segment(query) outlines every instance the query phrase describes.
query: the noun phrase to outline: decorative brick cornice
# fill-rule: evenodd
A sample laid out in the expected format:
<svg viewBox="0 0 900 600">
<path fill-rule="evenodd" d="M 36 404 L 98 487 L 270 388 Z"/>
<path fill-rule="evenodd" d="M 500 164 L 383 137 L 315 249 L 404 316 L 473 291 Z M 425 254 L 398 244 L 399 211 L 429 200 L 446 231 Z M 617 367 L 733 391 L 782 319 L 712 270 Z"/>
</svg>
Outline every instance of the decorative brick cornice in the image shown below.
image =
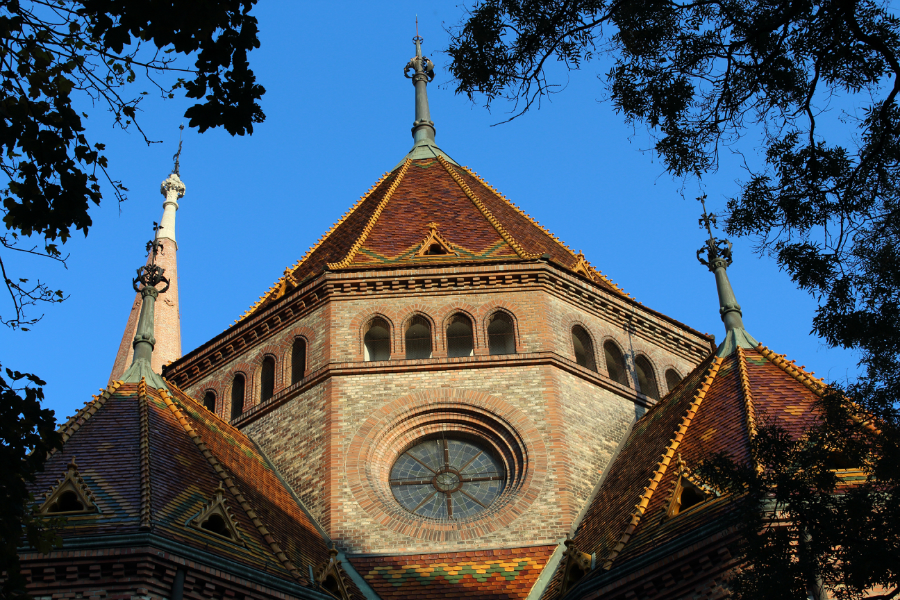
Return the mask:
<svg viewBox="0 0 900 600">
<path fill-rule="evenodd" d="M 535 259 L 539 257 L 539 254 L 530 253 L 525 250 L 502 225 L 466 183 L 446 159 L 439 155 L 438 160 L 440 163 L 487 220 L 488 220 L 498 233 L 514 250 L 521 258 L 528 259 Z"/>
<path fill-rule="evenodd" d="M 352 262 L 360 248 L 374 227 L 385 207 L 387 205 L 412 163 L 411 159 L 407 158 L 404 162 L 385 194 L 360 235 L 354 243 L 345 258 L 336 263 L 327 263 L 328 269 L 340 269 L 348 267 Z"/>
<path fill-rule="evenodd" d="M 308 579 L 290 560 L 270 533 L 229 474 L 216 457 L 209 449 L 169 395 L 164 389 L 159 389 L 159 394 L 168 408 L 179 422 L 184 430 L 207 460 L 231 494 L 238 502 L 267 544 L 274 555 L 288 572 L 299 582 L 306 584 Z"/>
<path fill-rule="evenodd" d="M 657 469 L 651 477 L 636 505 L 629 524 L 603 565 L 604 570 L 610 570 L 612 564 L 631 538 L 649 504 L 651 498 L 663 477 L 692 421 L 711 386 L 717 374 L 724 359 L 717 356 L 710 366 L 705 378 L 696 391 L 694 399 L 685 414 L 678 428 L 657 465 Z"/>
</svg>

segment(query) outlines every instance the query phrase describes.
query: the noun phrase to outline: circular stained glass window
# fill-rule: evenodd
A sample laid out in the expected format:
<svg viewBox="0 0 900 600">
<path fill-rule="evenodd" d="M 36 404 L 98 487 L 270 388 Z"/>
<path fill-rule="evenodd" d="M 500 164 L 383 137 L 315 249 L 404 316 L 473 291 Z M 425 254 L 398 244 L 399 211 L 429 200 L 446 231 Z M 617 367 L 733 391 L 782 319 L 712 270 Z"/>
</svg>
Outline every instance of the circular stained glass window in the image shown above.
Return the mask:
<svg viewBox="0 0 900 600">
<path fill-rule="evenodd" d="M 422 517 L 438 519 L 462 519 L 473 516 L 486 509 L 503 491 L 505 484 L 505 473 L 502 465 L 485 447 L 468 439 L 440 438 L 420 442 L 402 454 L 395 463 L 390 473 L 390 485 L 395 498 L 404 508 Z"/>
</svg>

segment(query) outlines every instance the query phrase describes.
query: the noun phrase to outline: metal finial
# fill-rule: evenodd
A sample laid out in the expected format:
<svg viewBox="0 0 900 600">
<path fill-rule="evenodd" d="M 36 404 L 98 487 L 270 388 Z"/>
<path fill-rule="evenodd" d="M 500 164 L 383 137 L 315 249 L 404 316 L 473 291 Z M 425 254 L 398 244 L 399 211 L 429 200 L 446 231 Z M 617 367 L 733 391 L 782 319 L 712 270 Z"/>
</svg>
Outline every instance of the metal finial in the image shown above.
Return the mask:
<svg viewBox="0 0 900 600">
<path fill-rule="evenodd" d="M 184 127 L 183 123 L 179 128 L 179 144 L 178 149 L 176 153 L 173 157 L 174 161 L 174 167 L 173 174 L 180 176 L 180 156 L 182 149 L 183 140 L 182 139 L 182 134 Z"/>
<path fill-rule="evenodd" d="M 150 256 L 149 263 L 137 269 L 137 275 L 133 281 L 133 289 L 138 292 L 144 287 L 154 287 L 160 283 L 165 283 L 165 288 L 156 291 L 163 294 L 169 289 L 170 282 L 164 275 L 165 269 L 156 265 L 156 259 L 158 254 L 163 251 L 163 244 L 159 240 L 159 231 L 163 228 L 155 222 L 153 223 L 154 239 L 146 243 L 147 252 Z"/>
<path fill-rule="evenodd" d="M 703 247 L 700 248 L 697 252 L 698 261 L 709 268 L 713 273 L 718 266 L 717 261 L 723 261 L 722 266 L 726 267 L 732 265 L 732 243 L 726 239 L 717 239 L 713 234 L 712 228 L 716 226 L 717 218 L 715 214 L 708 213 L 705 204 L 705 195 L 698 198 L 703 208 L 703 213 L 698 221 L 701 228 L 706 228 L 709 238 Z M 706 259 L 702 256 L 705 251 Z"/>
</svg>

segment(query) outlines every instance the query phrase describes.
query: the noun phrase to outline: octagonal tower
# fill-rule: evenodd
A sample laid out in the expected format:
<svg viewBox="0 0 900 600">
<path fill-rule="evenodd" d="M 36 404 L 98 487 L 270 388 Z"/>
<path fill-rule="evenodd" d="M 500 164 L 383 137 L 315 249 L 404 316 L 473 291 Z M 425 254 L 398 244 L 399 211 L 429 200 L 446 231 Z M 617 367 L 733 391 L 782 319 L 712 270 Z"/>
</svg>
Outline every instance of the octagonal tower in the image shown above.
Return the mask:
<svg viewBox="0 0 900 600">
<path fill-rule="evenodd" d="M 425 91 L 434 69 L 416 37 L 416 55 L 406 66 L 417 92 L 412 151 L 381 179 L 230 328 L 164 369 L 165 377 L 250 436 L 270 459 L 328 535 L 363 573 L 378 572 L 380 556 L 490 551 L 538 574 L 582 512 L 634 419 L 711 353 L 713 339 L 636 302 L 467 167 L 462 167 L 437 146 Z"/>
</svg>

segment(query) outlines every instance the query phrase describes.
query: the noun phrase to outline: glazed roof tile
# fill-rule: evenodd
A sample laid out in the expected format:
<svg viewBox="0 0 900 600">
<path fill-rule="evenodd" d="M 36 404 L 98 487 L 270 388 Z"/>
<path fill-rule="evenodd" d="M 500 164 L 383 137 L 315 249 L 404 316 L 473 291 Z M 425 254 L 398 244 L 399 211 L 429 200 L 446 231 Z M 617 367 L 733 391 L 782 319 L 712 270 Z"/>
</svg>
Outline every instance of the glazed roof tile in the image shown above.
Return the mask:
<svg viewBox="0 0 900 600">
<path fill-rule="evenodd" d="M 718 519 L 732 508 L 728 498 L 718 496 L 710 489 L 710 500 L 670 517 L 668 511 L 680 476 L 690 476 L 690 470 L 708 456 L 722 451 L 738 461 L 751 461 L 750 440 L 757 423 L 776 423 L 798 439 L 818 420 L 816 402 L 825 385 L 802 368 L 760 345 L 757 349 L 738 350 L 726 358 L 709 357 L 661 401 L 637 421 L 580 523 L 573 542 L 581 552 L 596 553 L 598 565 L 604 566 L 588 575 L 594 577 L 610 569 L 614 572 L 620 566 Z M 550 584 L 550 598 L 558 595 L 561 567 Z"/>
<path fill-rule="evenodd" d="M 536 546 L 523 548 L 468 551 L 464 552 L 394 556 L 347 556 L 350 562 L 382 599 L 397 598 L 422 598 L 522 599 L 527 597 L 556 546 Z"/>
<path fill-rule="evenodd" d="M 435 158 L 413 160 L 407 159 L 394 171 L 385 175 L 296 263 L 285 272 L 238 321 L 327 269 L 362 268 L 370 266 L 425 264 L 443 261 L 462 262 L 519 258 L 533 260 L 547 253 L 552 261 L 593 281 L 598 285 L 617 294 L 626 295 L 617 286 L 470 170 L 456 165 L 439 156 Z M 428 235 L 430 223 L 436 223 L 439 234 L 451 245 L 455 253 L 442 256 L 421 256 L 417 254 Z"/>
<path fill-rule="evenodd" d="M 65 539 L 149 531 L 153 534 L 304 586 L 309 586 L 307 564 L 315 569 L 329 560 L 328 547 L 324 538 L 265 457 L 248 437 L 172 386 L 172 391 L 151 389 L 142 382 L 138 384 L 113 383 L 110 388 L 92 400 L 61 428 L 65 442 L 61 450 L 52 454 L 31 490 L 40 504 L 74 459 L 79 473 L 90 490 L 100 513 L 70 516 L 61 536 Z M 237 542 L 201 529 L 191 523 L 214 499 L 219 488 L 240 538 Z M 361 592 L 351 584 L 353 597 L 362 598 Z"/>
</svg>

